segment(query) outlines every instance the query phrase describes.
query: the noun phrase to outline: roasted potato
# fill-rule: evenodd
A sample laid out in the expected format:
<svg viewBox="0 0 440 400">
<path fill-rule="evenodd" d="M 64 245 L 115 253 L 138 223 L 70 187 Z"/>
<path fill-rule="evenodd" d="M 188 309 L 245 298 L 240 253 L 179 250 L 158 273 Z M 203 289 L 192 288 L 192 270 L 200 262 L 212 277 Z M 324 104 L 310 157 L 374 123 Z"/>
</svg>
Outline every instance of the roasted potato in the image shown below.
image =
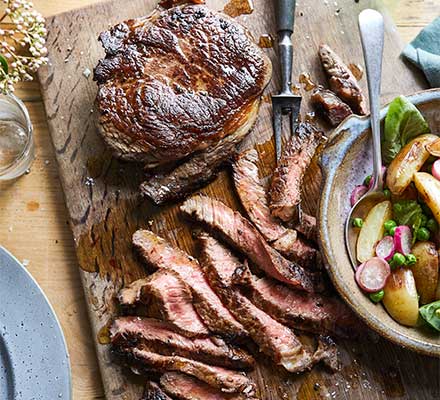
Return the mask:
<svg viewBox="0 0 440 400">
<path fill-rule="evenodd" d="M 412 266 L 411 270 L 412 270 L 416 285 L 417 291 L 420 297 L 420 304 L 427 304 L 434 301 L 435 298 L 438 280 L 439 266 L 439 259 L 437 250 L 435 244 L 431 242 L 425 241 L 423 242 L 418 242 L 413 246 L 412 253 L 416 256 L 417 260 L 416 264 Z"/>
<path fill-rule="evenodd" d="M 401 324 L 409 326 L 415 326 L 418 320 L 419 308 L 418 297 L 414 277 L 411 269 L 405 268 L 400 268 L 392 272 L 386 283 L 384 290 L 383 304 L 391 317 Z"/>
<path fill-rule="evenodd" d="M 411 182 L 415 173 L 419 171 L 430 155 L 426 147 L 438 139 L 438 136 L 430 134 L 425 134 L 418 137 L 411 141 L 405 146 L 400 151 L 388 167 L 386 179 L 386 184 L 393 195 L 401 195 Z"/>
<path fill-rule="evenodd" d="M 369 212 L 359 233 L 357 241 L 357 250 L 356 248 L 358 262 L 364 262 L 375 256 L 375 245 L 384 236 L 384 223 L 392 218 L 392 205 L 390 201 L 384 201 L 374 206 Z"/>
<path fill-rule="evenodd" d="M 440 138 L 437 139 L 437 140 L 433 142 L 426 146 L 426 147 L 428 151 L 431 155 L 436 157 L 440 157 Z"/>
<path fill-rule="evenodd" d="M 431 210 L 436 220 L 440 225 L 440 181 L 436 179 L 428 173 L 423 172 L 419 172 L 414 175 L 414 182 L 419 193 L 421 197 Z"/>
</svg>

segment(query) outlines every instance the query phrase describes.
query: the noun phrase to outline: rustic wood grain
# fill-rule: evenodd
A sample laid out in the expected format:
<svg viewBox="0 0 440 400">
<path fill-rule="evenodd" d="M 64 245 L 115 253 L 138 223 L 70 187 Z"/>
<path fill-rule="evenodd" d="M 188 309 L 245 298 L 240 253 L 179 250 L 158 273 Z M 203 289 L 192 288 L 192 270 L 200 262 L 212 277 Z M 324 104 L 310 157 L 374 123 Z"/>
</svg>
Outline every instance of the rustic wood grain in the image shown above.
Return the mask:
<svg viewBox="0 0 440 400">
<path fill-rule="evenodd" d="M 17 91 L 18 96 L 25 100 L 33 121 L 38 150 L 37 159 L 30 174 L 13 183 L 0 183 L 0 217 L 4 227 L 0 232 L 0 242 L 14 252 L 21 260 L 25 259 L 30 260 L 29 269 L 48 295 L 62 323 L 70 350 L 74 384 L 74 398 L 84 400 L 102 398 L 102 388 L 96 368 L 88 324 L 85 319 L 83 295 L 79 289 L 75 255 L 73 249 L 71 235 L 65 223 L 66 215 L 62 194 L 58 183 L 55 159 L 47 134 L 47 127 L 38 84 L 34 83 L 27 83 L 20 86 Z M 387 5 L 391 5 L 391 10 L 399 29 L 406 41 L 414 37 L 418 30 L 438 14 L 438 5 L 436 1 L 402 0 L 386 0 Z M 95 0 L 68 0 L 61 2 L 57 0 L 34 0 L 36 5 L 46 16 L 96 2 Z M 32 201 L 38 201 L 40 206 L 37 210 L 29 211 L 26 204 Z M 307 392 L 302 388 L 298 394 L 306 396 Z M 316 377 L 312 376 L 308 380 L 310 385 Z M 429 366 L 423 366 L 419 369 L 424 372 Z M 415 386 L 423 386 L 423 381 Z M 374 394 L 374 390 L 364 390 Z M 361 6 L 365 2 L 360 0 Z"/>
</svg>

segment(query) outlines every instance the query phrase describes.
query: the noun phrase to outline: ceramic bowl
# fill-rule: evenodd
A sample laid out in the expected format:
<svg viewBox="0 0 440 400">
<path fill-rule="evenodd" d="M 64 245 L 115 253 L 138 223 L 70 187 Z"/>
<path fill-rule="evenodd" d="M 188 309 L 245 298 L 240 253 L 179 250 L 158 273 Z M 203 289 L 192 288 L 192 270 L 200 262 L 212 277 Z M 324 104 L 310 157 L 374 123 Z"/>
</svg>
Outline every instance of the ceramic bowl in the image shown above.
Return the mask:
<svg viewBox="0 0 440 400">
<path fill-rule="evenodd" d="M 320 245 L 331 278 L 336 288 L 342 297 L 362 320 L 371 328 L 382 336 L 399 345 L 423 354 L 440 357 L 440 334 L 432 331 L 427 328 L 410 328 L 399 324 L 392 319 L 381 304 L 375 305 L 359 289 L 354 279 L 354 272 L 345 246 L 344 225 L 350 209 L 349 196 L 354 187 L 362 182 L 365 177 L 372 172 L 372 147 L 369 117 L 350 116 L 333 133 L 327 147 L 321 156 L 321 166 L 323 173 L 323 179 L 319 210 L 319 221 Z M 416 105 L 428 122 L 432 132 L 440 133 L 440 88 L 416 93 L 408 97 L 412 103 Z M 385 107 L 381 112 L 382 124 L 389 107 Z"/>
</svg>

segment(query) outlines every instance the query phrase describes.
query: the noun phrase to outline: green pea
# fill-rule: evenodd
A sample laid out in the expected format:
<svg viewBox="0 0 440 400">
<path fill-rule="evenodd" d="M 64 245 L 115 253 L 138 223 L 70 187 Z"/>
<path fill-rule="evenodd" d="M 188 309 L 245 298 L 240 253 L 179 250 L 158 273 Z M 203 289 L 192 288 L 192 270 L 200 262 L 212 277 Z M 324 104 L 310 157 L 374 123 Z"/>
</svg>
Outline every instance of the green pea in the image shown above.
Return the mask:
<svg viewBox="0 0 440 400">
<path fill-rule="evenodd" d="M 405 266 L 410 266 L 414 265 L 417 261 L 417 260 L 416 256 L 412 254 L 408 254 L 407 256 L 406 254 Z"/>
<path fill-rule="evenodd" d="M 372 178 L 372 175 L 368 175 L 364 180 L 364 183 L 363 184 L 368 187 Z"/>
<path fill-rule="evenodd" d="M 363 225 L 363 219 L 361 218 L 354 218 L 352 222 L 352 223 L 354 227 L 361 228 Z"/>
<path fill-rule="evenodd" d="M 389 199 L 391 197 L 391 193 L 389 189 L 385 189 L 383 190 L 385 198 Z"/>
<path fill-rule="evenodd" d="M 394 236 L 396 228 L 398 227 L 396 226 L 393 227 L 388 231 L 391 236 Z"/>
<path fill-rule="evenodd" d="M 372 302 L 377 303 L 381 301 L 383 299 L 384 295 L 384 291 L 382 290 L 379 291 L 374 293 L 370 293 L 369 296 Z"/>
<path fill-rule="evenodd" d="M 387 232 L 390 232 L 391 229 L 396 227 L 397 225 L 397 223 L 393 220 L 388 220 L 384 223 L 384 227 Z"/>
<path fill-rule="evenodd" d="M 427 229 L 433 233 L 435 233 L 437 232 L 439 227 L 437 221 L 434 219 L 432 218 L 428 220 L 425 226 L 426 226 Z"/>
<path fill-rule="evenodd" d="M 416 238 L 420 241 L 425 241 L 429 240 L 430 237 L 430 233 L 428 229 L 424 227 L 422 227 L 418 229 L 416 233 Z"/>
<path fill-rule="evenodd" d="M 389 262 L 389 265 L 391 270 L 395 270 L 398 266 L 395 261 L 391 259 Z"/>
<path fill-rule="evenodd" d="M 401 266 L 405 264 L 406 259 L 404 255 L 398 252 L 396 252 L 393 256 L 392 260 L 397 266 Z"/>
</svg>

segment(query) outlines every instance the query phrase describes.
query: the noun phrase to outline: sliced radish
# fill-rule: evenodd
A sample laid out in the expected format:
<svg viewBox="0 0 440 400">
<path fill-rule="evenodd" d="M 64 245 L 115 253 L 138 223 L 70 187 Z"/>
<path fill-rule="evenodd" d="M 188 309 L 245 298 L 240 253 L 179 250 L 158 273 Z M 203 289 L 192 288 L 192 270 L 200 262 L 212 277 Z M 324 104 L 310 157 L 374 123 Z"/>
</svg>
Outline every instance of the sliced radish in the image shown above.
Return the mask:
<svg viewBox="0 0 440 400">
<path fill-rule="evenodd" d="M 399 252 L 405 255 L 411 254 L 412 240 L 412 234 L 411 230 L 408 226 L 402 225 L 395 229 L 394 239 L 394 243 L 395 251 Z"/>
<path fill-rule="evenodd" d="M 384 259 L 388 261 L 392 258 L 395 252 L 395 248 L 394 239 L 392 236 L 386 236 L 378 242 L 375 249 L 376 253 L 377 256 Z"/>
<path fill-rule="evenodd" d="M 440 180 L 440 159 L 439 159 L 435 161 L 432 166 L 432 175 L 438 180 Z"/>
<path fill-rule="evenodd" d="M 383 289 L 389 276 L 391 271 L 388 263 L 383 259 L 379 257 L 373 257 L 365 263 L 360 266 L 357 270 L 355 275 L 357 284 L 359 285 L 362 290 L 368 293 L 373 293 L 379 291 Z"/>
<path fill-rule="evenodd" d="M 368 189 L 365 185 L 360 185 L 355 187 L 351 194 L 350 199 L 351 206 L 354 206 L 359 199 L 365 194 L 367 193 Z"/>
<path fill-rule="evenodd" d="M 382 175 L 382 181 L 385 182 L 386 167 L 384 166 L 383 165 L 381 169 Z M 374 182 L 374 178 L 372 175 L 372 179 L 371 177 L 368 187 L 368 191 L 369 190 L 373 187 Z"/>
</svg>

